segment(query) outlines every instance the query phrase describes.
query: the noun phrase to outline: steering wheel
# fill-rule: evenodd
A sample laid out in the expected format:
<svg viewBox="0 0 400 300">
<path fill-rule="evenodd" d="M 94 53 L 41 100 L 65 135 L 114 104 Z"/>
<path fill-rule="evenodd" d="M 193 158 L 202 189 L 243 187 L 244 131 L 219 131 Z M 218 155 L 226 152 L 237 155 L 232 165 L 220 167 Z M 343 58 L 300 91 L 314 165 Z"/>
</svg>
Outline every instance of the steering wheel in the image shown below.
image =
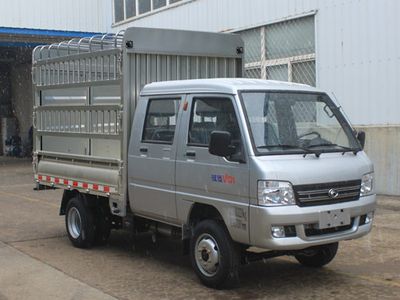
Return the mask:
<svg viewBox="0 0 400 300">
<path fill-rule="evenodd" d="M 172 141 L 174 136 L 174 132 L 169 131 L 171 130 L 163 129 L 159 129 L 155 131 L 154 131 L 152 135 L 152 140 L 168 141 Z"/>
<path fill-rule="evenodd" d="M 302 134 L 298 136 L 298 139 L 300 139 L 306 136 L 311 135 L 316 135 L 316 138 L 321 138 L 321 136 L 319 132 L 315 131 L 310 131 L 312 132 L 309 132 Z"/>
</svg>

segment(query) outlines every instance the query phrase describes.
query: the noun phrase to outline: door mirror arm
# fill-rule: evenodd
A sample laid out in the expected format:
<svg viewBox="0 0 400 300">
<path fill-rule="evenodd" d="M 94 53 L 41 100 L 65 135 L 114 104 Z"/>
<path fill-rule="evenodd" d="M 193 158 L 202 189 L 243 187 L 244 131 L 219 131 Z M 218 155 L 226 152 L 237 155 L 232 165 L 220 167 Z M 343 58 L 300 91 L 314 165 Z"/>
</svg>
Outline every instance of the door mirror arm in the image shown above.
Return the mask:
<svg viewBox="0 0 400 300">
<path fill-rule="evenodd" d="M 366 133 L 363 131 L 358 131 L 356 135 L 356 137 L 360 144 L 362 148 L 363 150 L 365 146 L 366 137 Z"/>
</svg>

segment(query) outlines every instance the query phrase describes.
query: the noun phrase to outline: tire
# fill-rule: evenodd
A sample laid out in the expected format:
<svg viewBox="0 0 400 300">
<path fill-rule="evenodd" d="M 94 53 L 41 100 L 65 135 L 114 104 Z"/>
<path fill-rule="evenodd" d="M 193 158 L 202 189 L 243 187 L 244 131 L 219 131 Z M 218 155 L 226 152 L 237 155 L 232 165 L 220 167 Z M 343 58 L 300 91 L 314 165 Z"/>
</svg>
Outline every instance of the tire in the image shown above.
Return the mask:
<svg viewBox="0 0 400 300">
<path fill-rule="evenodd" d="M 70 199 L 67 205 L 65 219 L 66 227 L 68 236 L 73 245 L 78 248 L 90 248 L 94 244 L 96 235 L 96 227 L 94 221 L 94 215 L 92 209 L 84 205 L 83 201 L 80 201 L 78 197 L 75 197 Z"/>
<path fill-rule="evenodd" d="M 334 258 L 337 252 L 339 243 L 338 242 L 330 244 L 313 247 L 306 249 L 306 254 L 299 254 L 294 257 L 303 265 L 316 268 L 321 267 L 331 262 Z"/>
<path fill-rule="evenodd" d="M 103 245 L 107 244 L 110 235 L 111 229 L 111 216 L 109 212 L 106 207 L 100 206 L 94 208 L 95 221 L 96 225 L 95 240 L 95 244 L 100 246 Z"/>
<path fill-rule="evenodd" d="M 205 220 L 198 223 L 195 227 L 190 243 L 190 257 L 192 265 L 197 275 L 203 284 L 212 288 L 233 288 L 239 286 L 239 252 L 235 244 L 232 240 L 224 224 L 213 220 Z"/>
</svg>

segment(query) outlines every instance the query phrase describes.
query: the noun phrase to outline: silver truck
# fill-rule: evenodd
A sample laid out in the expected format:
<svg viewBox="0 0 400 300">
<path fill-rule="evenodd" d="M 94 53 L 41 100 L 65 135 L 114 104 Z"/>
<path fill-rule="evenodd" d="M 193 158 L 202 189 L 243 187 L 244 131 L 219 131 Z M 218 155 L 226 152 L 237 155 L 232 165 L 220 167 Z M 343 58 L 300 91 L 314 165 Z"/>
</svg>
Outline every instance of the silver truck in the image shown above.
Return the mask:
<svg viewBox="0 0 400 300">
<path fill-rule="evenodd" d="M 64 189 L 60 212 L 65 218 L 67 234 L 75 247 L 89 247 L 107 242 L 111 229 L 126 228 L 135 233 L 151 232 L 153 236 L 166 235 L 182 238 L 184 251 L 189 254 L 195 272 L 205 285 L 216 288 L 238 285 L 240 264 L 289 254 L 306 266 L 320 267 L 330 262 L 336 255 L 339 241 L 359 238 L 371 231 L 375 205 L 373 165 L 363 150 L 366 134 L 354 131 L 336 103 L 324 92 L 306 85 L 262 80 L 233 78 L 241 76 L 243 48 L 240 38 L 235 35 L 135 28 L 131 28 L 122 34 L 86 39 L 37 48 L 33 55 L 34 93 L 34 123 L 35 143 L 33 167 L 37 184 Z M 201 79 L 209 77 L 233 77 L 216 79 Z"/>
</svg>

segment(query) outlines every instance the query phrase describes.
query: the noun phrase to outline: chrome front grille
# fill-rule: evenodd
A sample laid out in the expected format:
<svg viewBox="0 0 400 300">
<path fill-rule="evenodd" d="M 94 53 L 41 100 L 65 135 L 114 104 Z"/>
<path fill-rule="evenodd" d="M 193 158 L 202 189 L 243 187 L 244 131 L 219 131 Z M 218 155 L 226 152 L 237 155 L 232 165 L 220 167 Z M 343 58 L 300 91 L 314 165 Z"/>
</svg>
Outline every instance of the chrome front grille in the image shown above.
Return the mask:
<svg viewBox="0 0 400 300">
<path fill-rule="evenodd" d="M 315 184 L 305 185 L 300 185 L 294 186 L 294 190 L 296 198 L 297 204 L 300 206 L 324 205 L 343 202 L 358 200 L 360 196 L 361 180 L 353 180 L 349 181 L 326 183 Z"/>
</svg>

